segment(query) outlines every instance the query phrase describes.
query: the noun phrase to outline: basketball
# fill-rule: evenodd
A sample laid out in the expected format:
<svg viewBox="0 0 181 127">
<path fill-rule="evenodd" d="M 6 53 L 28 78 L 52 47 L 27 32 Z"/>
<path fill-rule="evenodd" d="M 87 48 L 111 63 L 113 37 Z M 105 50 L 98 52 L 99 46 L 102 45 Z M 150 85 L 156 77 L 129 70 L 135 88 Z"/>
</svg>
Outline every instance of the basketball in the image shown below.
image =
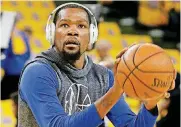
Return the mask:
<svg viewBox="0 0 181 127">
<path fill-rule="evenodd" d="M 147 44 L 137 44 L 130 47 L 122 56 L 117 68 L 117 73 L 116 75 L 118 80 L 118 84 L 123 83 L 123 89 L 126 94 L 130 97 L 141 100 L 147 100 L 156 98 L 160 96 L 165 92 L 168 91 L 172 84 L 174 77 L 175 73 L 173 64 L 170 58 L 165 52 L 162 48 L 154 44 L 149 44 L 145 43 Z M 122 79 L 126 79 L 123 82 Z"/>
</svg>

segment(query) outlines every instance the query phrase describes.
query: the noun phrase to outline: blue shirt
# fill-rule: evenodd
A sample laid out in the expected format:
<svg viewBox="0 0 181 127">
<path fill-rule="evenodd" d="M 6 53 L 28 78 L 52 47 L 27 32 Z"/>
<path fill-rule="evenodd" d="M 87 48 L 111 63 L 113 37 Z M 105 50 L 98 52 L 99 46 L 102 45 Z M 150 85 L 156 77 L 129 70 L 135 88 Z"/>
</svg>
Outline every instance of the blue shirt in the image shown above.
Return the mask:
<svg viewBox="0 0 181 127">
<path fill-rule="evenodd" d="M 72 115 L 68 115 L 64 110 L 57 96 L 58 80 L 55 72 L 50 65 L 36 62 L 37 63 L 30 64 L 25 70 L 22 77 L 20 84 L 20 97 L 27 103 L 31 110 L 39 126 L 44 127 L 48 126 L 53 127 L 95 127 L 99 125 L 103 122 L 98 113 L 94 104 L 84 110 L 80 112 L 75 113 Z M 122 96 L 119 100 L 108 113 L 107 116 L 116 127 L 121 127 L 125 126 L 130 127 L 153 127 L 155 123 L 157 116 L 153 116 L 143 105 L 137 116 L 132 112 Z M 110 70 L 109 73 L 109 88 L 113 86 L 114 79 L 113 74 Z"/>
<path fill-rule="evenodd" d="M 3 51 L 4 56 L 5 54 L 5 59 L 1 60 L 1 69 L 2 67 L 5 71 L 5 74 L 9 76 L 14 75 L 19 75 L 21 74 L 21 70 L 22 70 L 25 64 L 30 57 L 30 49 L 29 40 L 27 36 L 26 36 L 24 32 L 20 32 L 19 31 L 18 36 L 21 37 L 23 42 L 26 47 L 27 50 L 22 54 L 16 54 L 13 52 L 13 48 L 12 43 L 13 43 L 12 39 L 10 39 L 9 46 L 8 48 Z"/>
</svg>

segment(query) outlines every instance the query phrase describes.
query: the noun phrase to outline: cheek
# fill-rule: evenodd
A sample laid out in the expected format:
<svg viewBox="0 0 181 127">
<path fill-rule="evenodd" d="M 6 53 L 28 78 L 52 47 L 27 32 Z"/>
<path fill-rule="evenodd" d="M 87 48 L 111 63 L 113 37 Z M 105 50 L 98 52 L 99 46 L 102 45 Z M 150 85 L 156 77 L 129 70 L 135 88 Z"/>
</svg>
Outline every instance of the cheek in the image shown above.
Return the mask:
<svg viewBox="0 0 181 127">
<path fill-rule="evenodd" d="M 84 32 L 84 35 L 83 33 L 81 38 L 82 44 L 82 46 L 85 48 L 87 48 L 89 43 L 89 39 L 90 41 L 89 36 L 89 32 Z"/>
<path fill-rule="evenodd" d="M 55 40 L 60 40 L 60 37 L 61 39 L 64 35 L 64 31 L 60 29 L 57 29 L 55 32 Z"/>
<path fill-rule="evenodd" d="M 59 48 L 62 47 L 63 43 L 63 39 L 65 36 L 63 31 L 58 29 L 55 31 L 55 45 L 59 47 Z"/>
</svg>

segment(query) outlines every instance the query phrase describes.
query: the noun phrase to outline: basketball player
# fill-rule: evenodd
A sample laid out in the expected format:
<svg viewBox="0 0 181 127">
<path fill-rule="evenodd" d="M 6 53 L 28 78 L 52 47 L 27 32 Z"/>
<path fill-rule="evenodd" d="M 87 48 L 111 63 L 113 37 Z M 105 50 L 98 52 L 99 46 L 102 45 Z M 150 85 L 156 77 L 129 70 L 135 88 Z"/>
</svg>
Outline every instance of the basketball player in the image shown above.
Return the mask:
<svg viewBox="0 0 181 127">
<path fill-rule="evenodd" d="M 47 39 L 51 42 L 52 46 L 49 50 L 44 52 L 27 65 L 23 71 L 20 82 L 19 93 L 20 97 L 19 104 L 18 124 L 22 127 L 34 127 L 38 126 L 45 127 L 96 127 L 103 123 L 103 117 L 107 116 L 115 126 L 124 127 L 122 126 L 152 127 L 154 126 L 158 113 L 156 104 L 158 100 L 153 100 L 143 104 L 138 115 L 134 114 L 124 100 L 122 85 L 117 83 L 117 77 L 114 77 L 112 72 L 106 68 L 102 66 L 94 64 L 90 58 L 86 55 L 86 51 L 91 50 L 98 36 L 96 20 L 94 16 L 87 8 L 82 5 L 74 3 L 69 3 L 60 6 L 52 12 L 48 20 L 46 31 Z M 125 48 L 119 55 L 119 57 L 127 50 Z M 119 58 L 115 64 L 114 70 L 116 70 Z"/>
</svg>

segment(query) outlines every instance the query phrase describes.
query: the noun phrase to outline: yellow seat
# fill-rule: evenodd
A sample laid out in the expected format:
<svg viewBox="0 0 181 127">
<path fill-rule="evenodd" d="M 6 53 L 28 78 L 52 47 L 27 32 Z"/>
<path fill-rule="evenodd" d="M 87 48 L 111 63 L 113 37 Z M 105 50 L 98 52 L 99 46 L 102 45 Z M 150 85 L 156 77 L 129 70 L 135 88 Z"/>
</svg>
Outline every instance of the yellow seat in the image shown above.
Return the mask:
<svg viewBox="0 0 181 127">
<path fill-rule="evenodd" d="M 152 43 L 152 40 L 150 36 L 146 35 L 137 35 L 121 34 L 123 35 L 115 36 L 105 36 L 107 37 L 102 36 L 100 37 L 99 35 L 98 42 L 103 39 L 104 40 L 108 40 L 110 43 L 112 47 L 112 50 L 111 48 L 110 52 L 111 55 L 114 59 L 118 53 L 123 49 L 126 47 L 128 47 L 134 43 L 138 44 L 139 43 Z"/>
<path fill-rule="evenodd" d="M 13 113 L 12 104 L 13 104 L 12 100 L 8 99 L 9 100 L 1 100 L 0 105 L 1 110 L 0 108 L 1 114 L 1 121 L 0 126 L 3 127 L 15 127 L 16 123 L 16 119 Z"/>
<path fill-rule="evenodd" d="M 129 97 L 125 97 L 125 100 L 130 107 L 132 111 L 136 114 L 138 113 L 141 106 L 141 102 L 140 101 Z"/>
<path fill-rule="evenodd" d="M 10 1 L 1 1 L 1 10 L 4 11 L 16 11 L 16 6 L 13 6 Z"/>
<path fill-rule="evenodd" d="M 115 22 L 100 22 L 98 27 L 99 31 L 99 35 L 100 37 L 115 36 L 120 36 L 121 34 L 121 32 L 119 31 L 121 31 L 117 23 Z"/>
<path fill-rule="evenodd" d="M 45 34 L 37 34 L 35 35 L 34 35 L 31 41 L 30 45 L 32 53 L 36 55 L 43 51 L 48 50 L 46 49 L 50 48 L 50 44 L 46 39 Z"/>
<path fill-rule="evenodd" d="M 180 1 L 164 1 L 164 9 L 168 12 L 173 8 L 178 12 L 180 12 Z"/>
<path fill-rule="evenodd" d="M 138 21 L 142 24 L 146 25 L 147 26 L 153 26 L 164 25 L 168 24 L 168 15 L 167 11 L 165 11 L 162 5 L 161 1 L 154 1 L 155 3 L 157 2 L 158 4 L 158 6 L 154 8 L 152 8 L 149 6 L 149 2 L 151 1 L 140 1 L 138 13 Z"/>
<path fill-rule="evenodd" d="M 120 43 L 122 44 L 123 48 L 126 47 L 127 47 L 133 44 L 134 43 L 138 44 L 139 43 L 153 43 L 153 42 L 150 36 L 146 35 L 138 35 L 126 34 L 122 34 L 121 38 L 121 42 Z"/>
</svg>

